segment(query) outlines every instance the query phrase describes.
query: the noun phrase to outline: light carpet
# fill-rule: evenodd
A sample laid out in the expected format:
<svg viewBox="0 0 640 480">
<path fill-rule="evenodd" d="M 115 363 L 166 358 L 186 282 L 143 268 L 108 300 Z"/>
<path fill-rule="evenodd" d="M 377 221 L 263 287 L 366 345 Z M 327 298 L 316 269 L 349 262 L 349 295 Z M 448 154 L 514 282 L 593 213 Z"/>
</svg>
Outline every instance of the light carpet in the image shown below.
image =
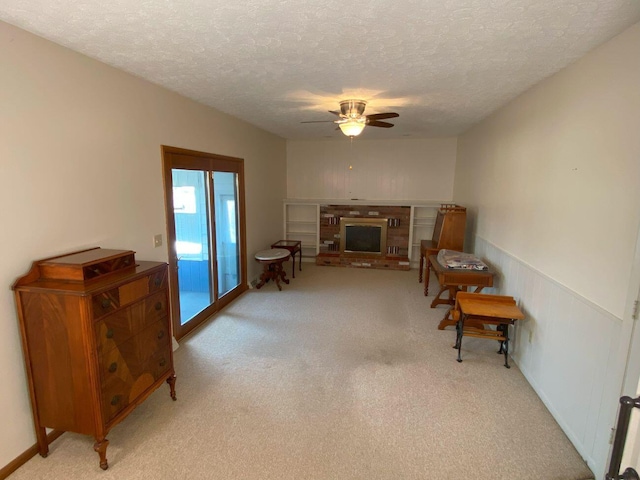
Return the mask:
<svg viewBox="0 0 640 480">
<path fill-rule="evenodd" d="M 281 292 L 270 282 L 260 290 L 251 290 L 186 339 L 175 353 L 177 402 L 169 399 L 168 387 L 161 388 L 109 433 L 108 471 L 101 471 L 89 437 L 67 433 L 53 443 L 47 459 L 36 456 L 12 475 L 10 479 L 283 479 L 454 479 L 583 480 L 595 477 L 517 368 L 505 369 L 502 356 L 496 354 L 497 342 L 480 339 L 464 339 L 462 364 L 456 363 L 455 331 L 436 329 L 446 307 L 429 308 L 432 297 L 424 297 L 415 270 L 407 272 L 327 267 L 306 264 Z"/>
</svg>

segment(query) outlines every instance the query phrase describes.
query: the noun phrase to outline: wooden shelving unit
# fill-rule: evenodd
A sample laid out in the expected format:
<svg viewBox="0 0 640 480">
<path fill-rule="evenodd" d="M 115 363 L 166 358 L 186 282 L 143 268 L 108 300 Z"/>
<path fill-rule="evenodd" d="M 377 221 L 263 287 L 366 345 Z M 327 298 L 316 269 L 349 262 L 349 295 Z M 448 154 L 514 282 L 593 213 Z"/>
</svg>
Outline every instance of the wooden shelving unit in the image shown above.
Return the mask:
<svg viewBox="0 0 640 480">
<path fill-rule="evenodd" d="M 297 240 L 301 241 L 302 253 L 303 258 L 315 259 L 319 251 L 319 204 L 313 203 L 305 203 L 285 202 L 284 207 L 284 238 L 288 240 Z"/>
<path fill-rule="evenodd" d="M 409 256 L 412 268 L 418 268 L 420 257 L 420 241 L 424 239 L 431 239 L 436 220 L 439 204 L 435 204 L 429 205 L 416 205 L 412 206 L 411 219 L 410 242 L 411 247 L 409 252 Z"/>
</svg>

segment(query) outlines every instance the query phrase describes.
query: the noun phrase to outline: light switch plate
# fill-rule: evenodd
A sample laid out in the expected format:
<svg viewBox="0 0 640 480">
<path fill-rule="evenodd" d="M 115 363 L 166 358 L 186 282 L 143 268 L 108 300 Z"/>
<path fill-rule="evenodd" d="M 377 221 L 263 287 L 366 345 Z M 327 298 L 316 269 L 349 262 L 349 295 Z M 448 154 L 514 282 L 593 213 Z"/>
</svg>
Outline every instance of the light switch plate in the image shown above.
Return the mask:
<svg viewBox="0 0 640 480">
<path fill-rule="evenodd" d="M 156 234 L 158 235 L 154 235 L 153 239 L 154 247 L 158 247 L 162 246 L 162 234 Z"/>
</svg>

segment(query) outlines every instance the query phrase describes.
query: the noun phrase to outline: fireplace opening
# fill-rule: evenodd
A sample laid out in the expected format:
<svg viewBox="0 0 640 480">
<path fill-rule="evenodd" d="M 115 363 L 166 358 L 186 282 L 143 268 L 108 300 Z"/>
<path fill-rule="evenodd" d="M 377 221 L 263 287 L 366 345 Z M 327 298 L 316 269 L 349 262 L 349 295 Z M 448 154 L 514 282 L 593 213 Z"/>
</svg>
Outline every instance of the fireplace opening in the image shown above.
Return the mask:
<svg viewBox="0 0 640 480">
<path fill-rule="evenodd" d="M 386 254 L 387 225 L 388 221 L 386 218 L 378 218 L 374 219 L 366 218 L 350 218 L 342 217 L 340 220 L 340 252 L 354 254 L 374 254 L 381 255 Z"/>
<path fill-rule="evenodd" d="M 380 233 L 381 227 L 376 226 L 346 225 L 345 252 L 355 252 L 380 253 Z"/>
</svg>

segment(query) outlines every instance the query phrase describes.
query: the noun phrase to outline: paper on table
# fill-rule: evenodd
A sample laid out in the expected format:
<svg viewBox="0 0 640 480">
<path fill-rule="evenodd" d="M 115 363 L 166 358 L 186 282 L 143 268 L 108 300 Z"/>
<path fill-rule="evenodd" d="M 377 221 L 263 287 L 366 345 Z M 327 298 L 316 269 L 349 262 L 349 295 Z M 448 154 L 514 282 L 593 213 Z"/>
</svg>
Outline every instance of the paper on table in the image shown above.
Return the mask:
<svg viewBox="0 0 640 480">
<path fill-rule="evenodd" d="M 440 264 L 449 269 L 485 270 L 488 270 L 488 266 L 475 256 L 471 254 L 467 253 L 444 249 L 439 251 L 437 259 Z"/>
</svg>

